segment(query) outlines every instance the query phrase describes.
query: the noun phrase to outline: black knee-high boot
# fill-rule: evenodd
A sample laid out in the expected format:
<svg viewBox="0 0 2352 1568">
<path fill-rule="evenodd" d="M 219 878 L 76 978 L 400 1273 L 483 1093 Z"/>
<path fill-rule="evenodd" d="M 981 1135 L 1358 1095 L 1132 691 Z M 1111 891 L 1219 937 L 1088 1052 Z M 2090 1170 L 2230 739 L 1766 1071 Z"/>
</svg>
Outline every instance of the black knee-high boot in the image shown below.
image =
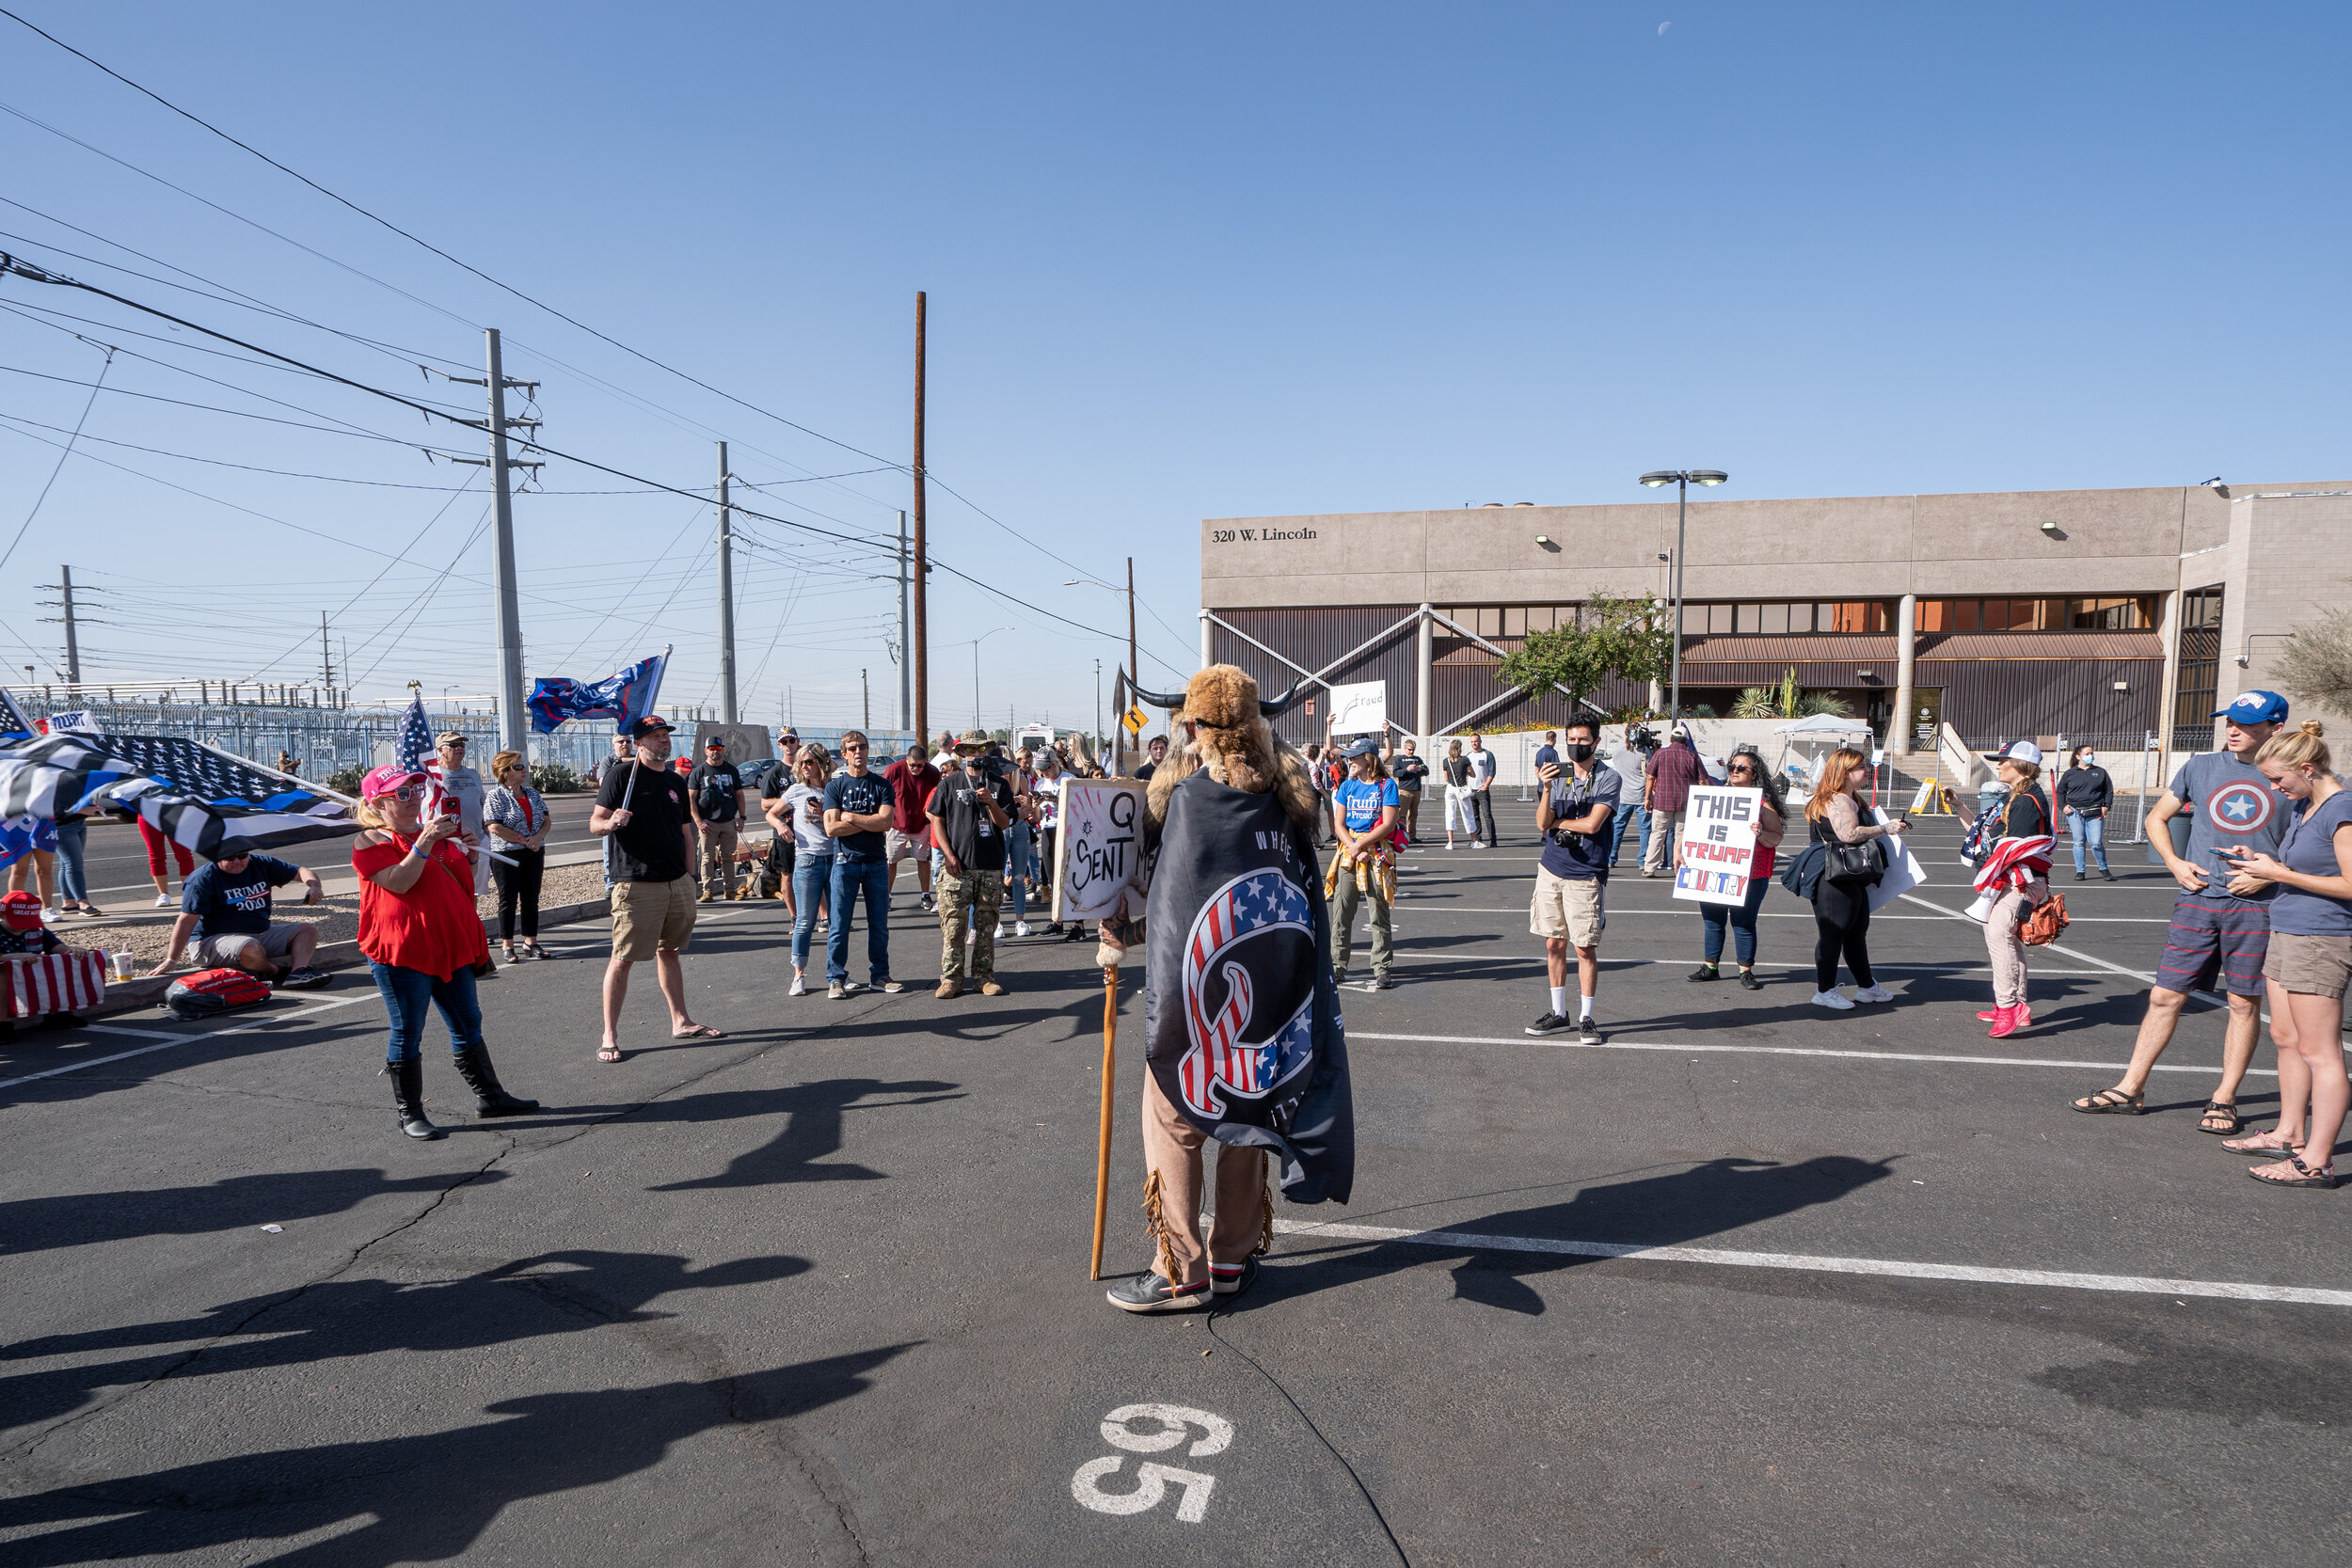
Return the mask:
<svg viewBox="0 0 2352 1568">
<path fill-rule="evenodd" d="M 412 1057 L 407 1060 L 388 1064 L 387 1074 L 391 1078 L 400 1130 L 411 1139 L 435 1140 L 447 1136 L 426 1117 L 422 1104 L 421 1058 Z"/>
<path fill-rule="evenodd" d="M 519 1099 L 502 1088 L 485 1046 L 476 1045 L 455 1053 L 454 1062 L 459 1074 L 477 1096 L 477 1115 L 483 1117 L 511 1116 L 534 1112 L 540 1108 L 538 1101 Z"/>
</svg>

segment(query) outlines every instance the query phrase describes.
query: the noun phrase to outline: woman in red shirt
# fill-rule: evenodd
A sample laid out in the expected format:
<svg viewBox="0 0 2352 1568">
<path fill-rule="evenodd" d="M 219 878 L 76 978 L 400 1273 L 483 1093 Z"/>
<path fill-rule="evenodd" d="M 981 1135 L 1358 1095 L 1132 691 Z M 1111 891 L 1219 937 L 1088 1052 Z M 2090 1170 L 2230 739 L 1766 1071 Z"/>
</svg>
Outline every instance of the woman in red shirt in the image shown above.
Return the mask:
<svg viewBox="0 0 2352 1568">
<path fill-rule="evenodd" d="M 474 901 L 472 874 L 460 848 L 449 842 L 462 830 L 455 816 L 421 822 L 421 806 L 429 786 L 425 775 L 385 765 L 363 779 L 358 818 L 369 830 L 358 839 L 351 861 L 362 885 L 358 945 L 368 959 L 390 1018 L 387 1071 L 392 1078 L 401 1132 L 414 1139 L 437 1139 L 446 1135 L 426 1118 L 422 1106 L 421 1044 L 428 1005 L 437 1006 L 449 1030 L 457 1071 L 476 1095 L 478 1116 L 519 1115 L 538 1109 L 538 1101 L 514 1098 L 501 1086 L 483 1040 L 473 966 L 488 958 L 487 939 Z"/>
</svg>

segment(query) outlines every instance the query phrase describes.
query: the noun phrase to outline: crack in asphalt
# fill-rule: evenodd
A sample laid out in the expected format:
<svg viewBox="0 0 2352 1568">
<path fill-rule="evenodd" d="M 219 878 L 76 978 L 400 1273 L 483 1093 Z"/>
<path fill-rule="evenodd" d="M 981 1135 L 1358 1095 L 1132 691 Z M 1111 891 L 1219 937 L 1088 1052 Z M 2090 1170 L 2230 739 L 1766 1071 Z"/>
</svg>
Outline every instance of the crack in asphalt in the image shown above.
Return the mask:
<svg viewBox="0 0 2352 1568">
<path fill-rule="evenodd" d="M 1400 1563 L 1411 1568 L 1410 1560 L 1394 1534 L 1381 1508 L 1349 1460 L 1344 1456 L 1278 1378 L 1248 1352 L 1218 1330 L 1218 1319 L 1230 1315 L 1213 1305 L 1204 1322 L 1212 1337 L 1245 1361 L 1274 1388 L 1316 1439 L 1345 1472 L 1367 1505 Z"/>
</svg>

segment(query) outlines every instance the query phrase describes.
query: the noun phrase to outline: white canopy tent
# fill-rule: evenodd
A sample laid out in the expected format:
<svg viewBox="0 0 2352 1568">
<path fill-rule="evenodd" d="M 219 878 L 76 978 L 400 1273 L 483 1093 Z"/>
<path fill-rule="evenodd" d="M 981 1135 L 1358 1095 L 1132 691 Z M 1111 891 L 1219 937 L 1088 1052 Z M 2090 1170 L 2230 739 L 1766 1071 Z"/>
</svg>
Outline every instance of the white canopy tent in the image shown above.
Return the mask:
<svg viewBox="0 0 2352 1568">
<path fill-rule="evenodd" d="M 1859 749 L 1868 757 L 1873 749 L 1875 736 L 1866 721 L 1819 713 L 1775 728 L 1773 733 L 1782 737 L 1782 750 L 1773 766 L 1786 776 L 1812 781 L 1818 779 L 1822 762 L 1839 744 L 1860 739 Z M 1801 746 L 1811 748 L 1802 754 L 1802 768 L 1793 771 L 1788 767 L 1790 749 Z"/>
</svg>

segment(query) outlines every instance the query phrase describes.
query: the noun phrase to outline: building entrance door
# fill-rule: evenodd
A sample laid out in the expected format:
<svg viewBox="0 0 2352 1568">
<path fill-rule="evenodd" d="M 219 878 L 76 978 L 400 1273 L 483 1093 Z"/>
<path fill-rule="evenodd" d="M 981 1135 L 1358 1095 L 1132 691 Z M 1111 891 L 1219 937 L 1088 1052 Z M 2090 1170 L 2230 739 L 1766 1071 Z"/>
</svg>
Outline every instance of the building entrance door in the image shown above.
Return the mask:
<svg viewBox="0 0 2352 1568">
<path fill-rule="evenodd" d="M 1932 752 L 1937 749 L 1941 720 L 1942 689 L 1915 689 L 1913 694 L 1913 721 L 1910 749 L 1914 751 Z"/>
</svg>

